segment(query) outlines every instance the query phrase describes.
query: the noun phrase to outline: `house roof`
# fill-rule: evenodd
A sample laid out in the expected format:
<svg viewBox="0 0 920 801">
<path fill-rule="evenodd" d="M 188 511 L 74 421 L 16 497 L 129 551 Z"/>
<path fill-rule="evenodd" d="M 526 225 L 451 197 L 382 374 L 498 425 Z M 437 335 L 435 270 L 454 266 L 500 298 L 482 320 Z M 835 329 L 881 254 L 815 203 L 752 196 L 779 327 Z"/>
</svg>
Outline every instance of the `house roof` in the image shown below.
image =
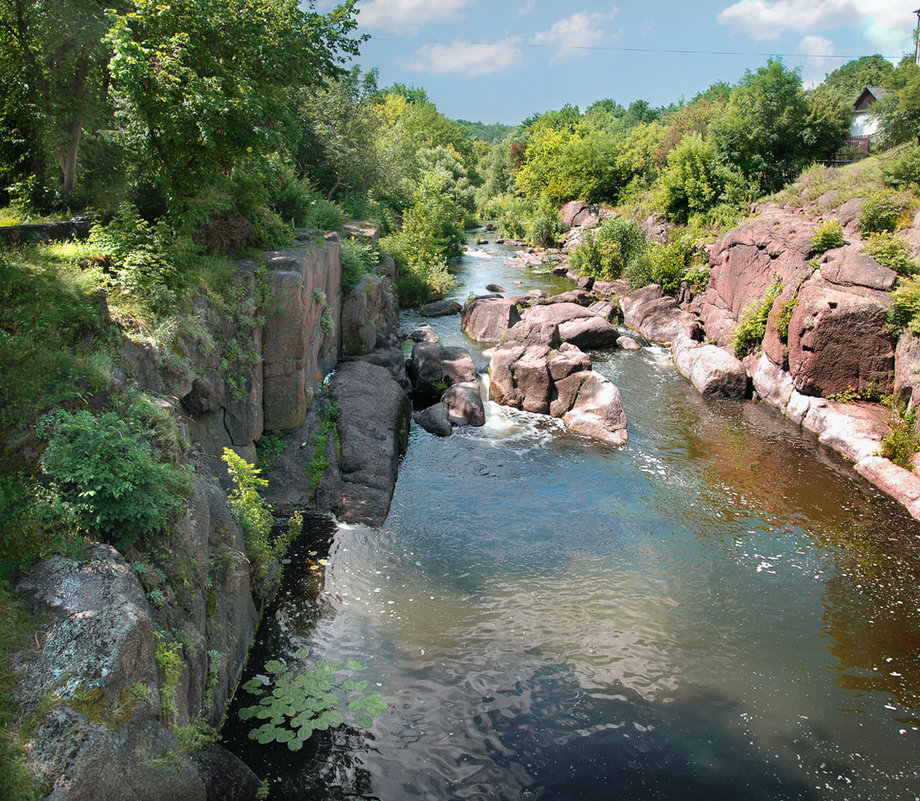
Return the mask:
<svg viewBox="0 0 920 801">
<path fill-rule="evenodd" d="M 873 86 L 867 86 L 861 93 L 854 103 L 853 107 L 855 111 L 861 111 L 865 110 L 879 100 L 890 94 L 890 90 L 881 87 Z"/>
</svg>

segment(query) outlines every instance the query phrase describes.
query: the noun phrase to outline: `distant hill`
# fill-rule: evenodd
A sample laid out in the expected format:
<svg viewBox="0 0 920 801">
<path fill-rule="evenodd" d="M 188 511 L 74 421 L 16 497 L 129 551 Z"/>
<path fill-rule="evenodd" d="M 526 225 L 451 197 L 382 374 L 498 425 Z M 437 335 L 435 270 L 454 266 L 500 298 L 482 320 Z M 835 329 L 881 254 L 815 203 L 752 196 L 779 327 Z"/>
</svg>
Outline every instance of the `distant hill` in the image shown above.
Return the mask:
<svg viewBox="0 0 920 801">
<path fill-rule="evenodd" d="M 497 123 L 489 124 L 464 120 L 457 120 L 456 122 L 463 126 L 468 132 L 471 138 L 491 143 L 499 142 L 515 129 L 516 126 L 506 125 Z"/>
</svg>

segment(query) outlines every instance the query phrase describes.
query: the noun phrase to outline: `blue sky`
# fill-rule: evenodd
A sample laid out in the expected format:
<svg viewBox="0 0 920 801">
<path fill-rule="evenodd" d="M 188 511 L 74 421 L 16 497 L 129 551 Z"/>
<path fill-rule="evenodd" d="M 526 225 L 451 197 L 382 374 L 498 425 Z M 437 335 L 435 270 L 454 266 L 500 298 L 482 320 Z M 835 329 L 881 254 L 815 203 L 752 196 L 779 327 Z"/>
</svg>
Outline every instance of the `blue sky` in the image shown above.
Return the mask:
<svg viewBox="0 0 920 801">
<path fill-rule="evenodd" d="M 806 84 L 820 82 L 825 74 L 855 56 L 877 53 L 894 58 L 912 50 L 918 0 L 753 0 L 685 2 L 598 2 L 586 0 L 359 0 L 359 31 L 372 35 L 357 63 L 379 69 L 381 87 L 397 82 L 423 87 L 439 109 L 450 117 L 513 124 L 535 113 L 573 103 L 583 109 L 598 99 L 610 97 L 626 106 L 637 97 L 659 105 L 690 98 L 719 79 L 735 84 L 747 70 L 762 66 L 770 55 L 779 55 L 789 67 L 800 67 Z M 316 4 L 318 10 L 331 6 L 331 0 Z"/>
</svg>

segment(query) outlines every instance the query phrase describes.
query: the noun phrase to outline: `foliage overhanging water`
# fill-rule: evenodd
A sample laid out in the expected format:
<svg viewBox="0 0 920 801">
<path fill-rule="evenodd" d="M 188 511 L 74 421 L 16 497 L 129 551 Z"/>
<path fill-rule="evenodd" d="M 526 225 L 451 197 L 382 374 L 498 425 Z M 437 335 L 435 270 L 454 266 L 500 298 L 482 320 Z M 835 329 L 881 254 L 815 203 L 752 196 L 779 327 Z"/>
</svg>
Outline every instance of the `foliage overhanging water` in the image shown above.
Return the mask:
<svg viewBox="0 0 920 801">
<path fill-rule="evenodd" d="M 324 576 L 308 567 L 307 545 L 298 552 L 283 595 L 268 616 L 250 664 L 250 676 L 269 658 L 307 646 L 316 658 L 365 663 L 363 675 L 391 706 L 369 732 L 345 728 L 315 736 L 300 753 L 248 743 L 233 710 L 227 740 L 271 785 L 273 798 L 286 799 L 765 799 L 914 799 L 920 797 L 920 588 L 920 526 L 801 430 L 756 404 L 703 400 L 675 371 L 666 348 L 649 347 L 637 352 L 594 352 L 595 367 L 619 385 L 629 419 L 629 445 L 616 450 L 567 432 L 555 421 L 488 405 L 488 425 L 439 440 L 414 428 L 389 517 L 381 532 L 345 525 L 335 532 Z M 506 252 L 472 249 L 458 278 L 457 299 L 497 282 L 514 294 L 533 287 L 565 288 L 558 280 L 506 267 Z M 404 327 L 430 321 L 446 344 L 463 344 L 487 367 L 479 347 L 462 336 L 457 318 L 426 321 L 405 316 Z"/>
</svg>

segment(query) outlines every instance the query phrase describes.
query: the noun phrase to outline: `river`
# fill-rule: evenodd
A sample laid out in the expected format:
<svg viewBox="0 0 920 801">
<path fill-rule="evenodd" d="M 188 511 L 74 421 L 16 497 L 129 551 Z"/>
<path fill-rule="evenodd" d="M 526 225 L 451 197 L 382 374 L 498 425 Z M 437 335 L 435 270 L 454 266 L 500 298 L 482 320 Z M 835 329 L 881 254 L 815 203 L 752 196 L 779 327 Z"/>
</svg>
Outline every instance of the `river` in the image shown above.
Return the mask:
<svg viewBox="0 0 920 801">
<path fill-rule="evenodd" d="M 297 754 L 283 746 L 250 744 L 232 707 L 226 742 L 269 781 L 275 799 L 507 799 L 607 800 L 918 799 L 920 789 L 920 526 L 806 433 L 758 404 L 704 399 L 675 371 L 667 349 L 650 345 L 638 351 L 594 352 L 594 365 L 620 388 L 629 421 L 629 444 L 615 449 L 569 433 L 556 421 L 487 404 L 487 424 L 440 440 L 414 427 L 388 519 L 381 531 L 314 521 L 314 540 L 296 551 L 283 594 L 267 615 L 246 676 L 261 672 L 265 659 L 309 647 L 312 659 L 363 662 L 359 676 L 390 705 L 368 731 L 349 726 L 315 734 Z M 470 248 L 458 277 L 457 300 L 497 282 L 514 295 L 534 286 L 559 292 L 571 283 L 506 266 L 506 252 L 494 246 Z M 485 370 L 481 347 L 461 334 L 457 317 L 428 321 L 404 314 L 403 327 L 430 322 L 445 344 L 465 345 Z M 327 564 L 316 570 L 315 541 L 329 548 Z"/>
</svg>

